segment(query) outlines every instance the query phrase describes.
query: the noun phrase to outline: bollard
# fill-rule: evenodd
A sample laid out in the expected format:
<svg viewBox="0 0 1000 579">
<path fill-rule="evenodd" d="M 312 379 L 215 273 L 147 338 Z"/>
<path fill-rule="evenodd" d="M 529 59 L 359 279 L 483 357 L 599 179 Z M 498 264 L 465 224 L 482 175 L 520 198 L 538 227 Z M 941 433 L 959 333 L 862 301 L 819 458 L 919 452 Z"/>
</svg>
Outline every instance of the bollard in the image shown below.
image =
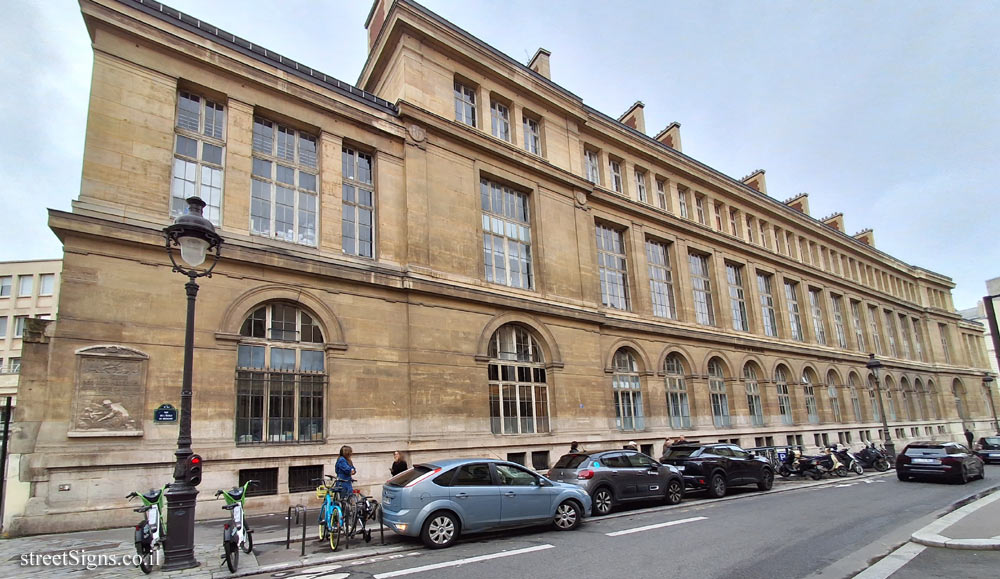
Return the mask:
<svg viewBox="0 0 1000 579">
<path fill-rule="evenodd" d="M 293 506 L 289 506 L 286 517 L 286 550 L 290 549 L 292 518 L 293 512 L 295 516 L 295 524 L 298 524 L 301 512 L 303 527 L 302 552 L 304 556 L 307 518 L 306 514 L 307 510 L 305 506 L 298 504 Z"/>
</svg>

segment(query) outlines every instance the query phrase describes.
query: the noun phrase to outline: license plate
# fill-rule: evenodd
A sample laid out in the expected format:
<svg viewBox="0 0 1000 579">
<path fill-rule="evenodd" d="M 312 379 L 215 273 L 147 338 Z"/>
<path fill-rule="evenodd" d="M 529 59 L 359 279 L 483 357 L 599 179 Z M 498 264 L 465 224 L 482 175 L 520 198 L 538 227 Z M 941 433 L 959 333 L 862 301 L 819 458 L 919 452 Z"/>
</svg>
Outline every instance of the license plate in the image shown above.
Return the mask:
<svg viewBox="0 0 1000 579">
<path fill-rule="evenodd" d="M 938 464 L 939 461 L 937 459 L 925 458 L 912 458 L 912 462 L 916 464 Z"/>
<path fill-rule="evenodd" d="M 1000 453 L 989 453 L 989 457 L 992 458 L 1000 458 Z"/>
</svg>

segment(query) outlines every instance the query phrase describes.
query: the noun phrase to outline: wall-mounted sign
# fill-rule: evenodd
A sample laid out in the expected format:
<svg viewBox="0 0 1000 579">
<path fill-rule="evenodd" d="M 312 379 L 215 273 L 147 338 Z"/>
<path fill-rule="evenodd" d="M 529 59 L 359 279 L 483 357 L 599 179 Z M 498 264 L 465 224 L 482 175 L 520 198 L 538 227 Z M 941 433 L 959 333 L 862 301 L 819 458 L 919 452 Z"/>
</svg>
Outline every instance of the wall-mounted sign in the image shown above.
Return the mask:
<svg viewBox="0 0 1000 579">
<path fill-rule="evenodd" d="M 170 404 L 161 404 L 158 408 L 154 410 L 154 423 L 177 422 L 177 409 Z"/>
</svg>

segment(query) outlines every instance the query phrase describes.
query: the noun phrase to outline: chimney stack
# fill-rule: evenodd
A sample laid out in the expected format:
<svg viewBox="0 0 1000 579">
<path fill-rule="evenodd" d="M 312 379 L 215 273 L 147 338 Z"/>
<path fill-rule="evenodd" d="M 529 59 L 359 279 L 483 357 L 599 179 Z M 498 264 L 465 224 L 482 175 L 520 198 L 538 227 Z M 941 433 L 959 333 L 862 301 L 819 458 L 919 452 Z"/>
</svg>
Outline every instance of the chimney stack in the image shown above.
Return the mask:
<svg viewBox="0 0 1000 579">
<path fill-rule="evenodd" d="M 645 134 L 645 126 L 643 108 L 644 110 L 644 104 L 640 101 L 636 101 L 618 120 L 622 123 L 644 134 Z"/>
<path fill-rule="evenodd" d="M 550 58 L 551 52 L 543 48 L 539 48 L 528 64 L 529 68 L 544 77 L 551 80 L 550 71 Z"/>
<path fill-rule="evenodd" d="M 676 122 L 673 122 L 656 135 L 655 139 L 665 145 L 677 151 L 682 151 L 680 133 L 680 124 Z"/>
</svg>

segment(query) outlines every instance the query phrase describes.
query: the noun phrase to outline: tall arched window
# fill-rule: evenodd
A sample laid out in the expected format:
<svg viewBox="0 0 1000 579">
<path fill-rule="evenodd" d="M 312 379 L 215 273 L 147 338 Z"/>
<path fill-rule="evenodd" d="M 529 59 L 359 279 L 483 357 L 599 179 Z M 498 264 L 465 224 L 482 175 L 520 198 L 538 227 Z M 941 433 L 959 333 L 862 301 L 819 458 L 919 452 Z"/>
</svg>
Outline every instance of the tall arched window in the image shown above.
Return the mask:
<svg viewBox="0 0 1000 579">
<path fill-rule="evenodd" d="M 842 422 L 842 417 L 838 388 L 839 390 L 838 378 L 835 372 L 831 371 L 827 373 L 827 394 L 833 420 L 838 423 Z"/>
<path fill-rule="evenodd" d="M 236 440 L 239 443 L 324 441 L 323 414 L 327 377 L 325 366 L 324 339 L 320 328 L 309 313 L 291 304 L 276 302 L 257 308 L 248 316 L 241 327 L 237 366 Z"/>
<path fill-rule="evenodd" d="M 900 383 L 900 389 L 902 400 L 902 409 L 906 420 L 912 420 L 916 417 L 912 407 L 913 401 L 913 397 L 909 382 L 906 377 L 902 377 Z"/>
<path fill-rule="evenodd" d="M 716 427 L 729 427 L 731 423 L 728 402 L 728 397 L 725 382 L 725 375 L 722 364 L 717 358 L 713 358 L 708 364 L 709 384 L 713 414 L 713 422 Z"/>
<path fill-rule="evenodd" d="M 787 377 L 787 373 L 783 366 L 778 366 L 775 371 L 774 378 L 779 411 L 781 415 L 783 424 L 790 425 L 794 423 L 791 398 L 788 388 Z"/>
<path fill-rule="evenodd" d="M 757 374 L 752 364 L 749 363 L 744 366 L 744 383 L 747 399 L 750 420 L 752 425 L 759 426 L 764 425 L 763 410 Z"/>
<path fill-rule="evenodd" d="M 937 420 L 941 419 L 941 411 L 939 402 L 938 391 L 933 381 L 928 379 L 927 385 L 928 399 L 929 397 L 928 406 L 929 404 L 928 411 L 932 413 L 933 418 Z"/>
<path fill-rule="evenodd" d="M 863 421 L 861 406 L 859 397 L 857 379 L 856 375 L 852 373 L 849 376 L 849 387 L 851 400 L 855 421 L 859 423 Z"/>
<path fill-rule="evenodd" d="M 960 419 L 965 420 L 969 419 L 968 410 L 966 404 L 966 394 L 964 386 L 958 379 L 955 379 L 953 383 L 952 389 L 957 410 Z"/>
<path fill-rule="evenodd" d="M 498 329 L 490 339 L 487 353 L 490 359 L 488 374 L 490 397 L 491 432 L 495 434 L 523 434 L 549 432 L 548 398 L 544 358 L 534 338 L 524 327 L 514 324 L 506 324 Z"/>
<path fill-rule="evenodd" d="M 684 369 L 680 357 L 676 354 L 670 354 L 664 363 L 668 410 L 671 428 L 690 428 L 690 405 L 684 377 Z"/>
<path fill-rule="evenodd" d="M 644 418 L 640 380 L 636 358 L 629 350 L 622 348 L 617 351 L 613 360 L 613 390 L 616 415 L 616 425 L 619 430 L 644 430 Z"/>
<path fill-rule="evenodd" d="M 877 422 L 881 420 L 880 407 L 878 399 L 878 387 L 874 375 L 869 375 L 868 382 L 868 390 L 870 401 L 870 406 L 872 410 L 872 420 Z"/>
<path fill-rule="evenodd" d="M 897 420 L 897 415 L 893 392 L 895 389 L 895 385 L 894 381 L 890 376 L 886 376 L 883 381 L 883 392 L 885 396 L 885 402 L 886 406 L 885 411 L 887 415 L 887 419 L 893 421 Z"/>
<path fill-rule="evenodd" d="M 819 414 L 817 401 L 814 386 L 814 381 L 809 374 L 811 374 L 807 369 L 802 376 L 802 380 L 804 399 L 807 412 L 808 421 L 814 424 L 819 423 Z"/>
</svg>

